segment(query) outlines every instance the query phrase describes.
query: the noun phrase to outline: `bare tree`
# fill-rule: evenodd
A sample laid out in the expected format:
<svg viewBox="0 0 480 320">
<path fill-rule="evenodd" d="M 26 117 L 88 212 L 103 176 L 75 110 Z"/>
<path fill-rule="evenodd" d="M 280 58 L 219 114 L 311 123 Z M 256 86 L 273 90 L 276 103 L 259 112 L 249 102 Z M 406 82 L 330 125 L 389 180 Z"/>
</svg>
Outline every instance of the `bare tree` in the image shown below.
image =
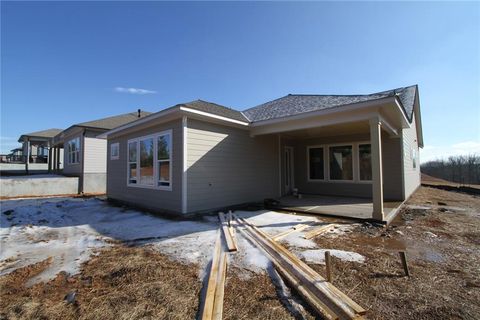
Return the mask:
<svg viewBox="0 0 480 320">
<path fill-rule="evenodd" d="M 471 154 L 464 156 L 461 155 L 457 156 L 450 156 L 447 160 L 441 159 L 430 161 L 421 165 L 421 171 L 426 174 L 435 177 L 463 184 L 480 184 L 480 154 Z"/>
</svg>

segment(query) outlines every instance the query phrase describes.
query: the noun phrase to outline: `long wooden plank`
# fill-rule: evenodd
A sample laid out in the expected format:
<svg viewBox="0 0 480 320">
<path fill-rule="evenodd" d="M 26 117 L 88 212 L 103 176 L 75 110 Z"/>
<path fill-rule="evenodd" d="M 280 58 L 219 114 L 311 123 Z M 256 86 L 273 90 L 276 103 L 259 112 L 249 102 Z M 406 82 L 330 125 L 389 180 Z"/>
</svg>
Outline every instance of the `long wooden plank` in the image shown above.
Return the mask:
<svg viewBox="0 0 480 320">
<path fill-rule="evenodd" d="M 223 232 L 224 238 L 225 238 L 228 250 L 231 252 L 237 251 L 237 247 L 235 239 L 231 232 L 230 228 L 229 228 L 223 212 L 219 212 L 219 218 L 221 223 L 221 227 Z"/>
<path fill-rule="evenodd" d="M 220 233 L 219 231 L 217 238 L 214 249 L 214 253 L 212 259 L 210 270 L 208 278 L 207 287 L 203 307 L 201 319 L 204 320 L 211 320 L 213 317 L 214 306 L 215 300 L 215 293 L 217 286 L 218 272 L 219 268 L 221 248 L 221 242 Z"/>
<path fill-rule="evenodd" d="M 332 227 L 333 227 L 333 224 L 327 224 L 329 225 L 324 225 L 314 229 L 306 233 L 305 232 L 304 238 L 306 239 L 310 239 L 327 231 Z"/>
<path fill-rule="evenodd" d="M 272 239 L 276 241 L 289 235 L 295 232 L 298 232 L 307 228 L 311 226 L 310 224 L 299 224 L 290 229 L 280 233 L 274 236 L 272 236 Z"/>
<path fill-rule="evenodd" d="M 316 282 L 322 283 L 335 293 L 340 298 L 345 301 L 351 306 L 360 314 L 364 314 L 367 312 L 361 306 L 356 303 L 337 288 L 331 284 L 324 281 L 326 280 L 317 273 L 306 264 L 285 248 L 275 242 L 273 242 L 274 249 L 281 251 L 288 256 L 294 261 L 296 266 L 314 278 Z M 243 219 L 241 219 L 259 233 L 263 235 L 264 237 L 269 238 L 269 235 L 265 233 L 257 227 Z"/>
<path fill-rule="evenodd" d="M 224 288 L 225 281 L 227 266 L 227 253 L 223 252 L 221 255 L 219 265 L 219 270 L 217 278 L 215 294 L 213 312 L 213 319 L 217 320 L 221 320 L 223 312 Z"/>
<path fill-rule="evenodd" d="M 323 296 L 323 297 L 332 301 L 333 303 L 332 307 L 338 312 L 343 314 L 342 318 L 351 318 L 356 317 L 354 313 L 359 314 L 364 314 L 365 310 L 332 285 L 328 283 L 317 273 L 302 261 L 295 256 L 289 251 L 274 241 L 266 234 L 255 226 L 242 219 L 241 221 L 257 232 L 259 236 L 263 237 L 265 241 L 269 240 L 273 250 L 276 252 L 280 252 L 287 257 L 292 267 L 292 272 L 296 273 L 301 272 L 299 277 L 308 282 L 309 281 L 315 284 L 314 288 L 310 287 L 311 291 Z M 307 282 L 305 286 L 310 286 Z"/>
</svg>

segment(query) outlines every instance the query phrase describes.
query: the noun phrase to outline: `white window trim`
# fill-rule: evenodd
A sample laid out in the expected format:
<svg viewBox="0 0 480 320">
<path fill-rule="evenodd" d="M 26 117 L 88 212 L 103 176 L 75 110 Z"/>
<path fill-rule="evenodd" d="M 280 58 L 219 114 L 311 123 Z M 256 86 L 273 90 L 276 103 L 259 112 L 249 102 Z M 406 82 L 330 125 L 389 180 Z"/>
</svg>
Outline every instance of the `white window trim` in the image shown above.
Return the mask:
<svg viewBox="0 0 480 320">
<path fill-rule="evenodd" d="M 326 144 L 310 145 L 306 147 L 307 176 L 307 181 L 315 183 L 343 183 L 366 184 L 371 184 L 373 180 L 360 180 L 360 170 L 359 166 L 360 160 L 359 145 L 366 144 L 370 144 L 371 146 L 371 141 L 357 141 L 353 142 L 336 143 Z M 330 155 L 329 148 L 337 146 L 351 146 L 353 155 L 352 160 L 353 180 L 334 180 L 330 179 Z M 323 148 L 324 162 L 324 179 L 310 179 L 310 160 L 309 156 L 311 148 Z"/>
<path fill-rule="evenodd" d="M 127 142 L 127 177 L 127 186 L 130 187 L 159 190 L 168 191 L 172 191 L 173 183 L 173 137 L 172 130 L 170 129 L 164 131 L 144 136 L 142 136 L 130 139 Z M 139 184 L 140 178 L 140 141 L 143 140 L 148 139 L 153 137 L 154 143 L 154 155 L 153 164 L 154 168 L 153 172 L 154 178 L 154 185 L 149 185 Z M 169 165 L 170 185 L 168 186 L 158 186 L 159 179 L 157 181 L 158 173 L 158 142 L 157 140 L 159 136 L 169 135 L 170 139 L 170 144 L 171 148 L 170 153 L 170 167 Z M 136 179 L 137 183 L 134 184 L 129 182 L 129 164 L 130 166 L 129 157 L 129 152 L 128 145 L 132 142 L 137 142 L 136 151 L 137 152 L 136 157 L 137 170 L 136 171 Z"/>
<path fill-rule="evenodd" d="M 120 157 L 120 145 L 117 141 L 117 143 L 112 143 L 110 147 L 110 160 L 118 160 Z M 116 146 L 118 150 L 117 155 L 118 156 L 114 156 L 113 153 L 113 148 Z M 128 158 L 127 161 L 128 163 Z"/>
<path fill-rule="evenodd" d="M 80 164 L 80 153 L 81 147 L 80 136 L 79 138 L 78 136 L 67 141 L 67 162 L 69 165 Z M 71 154 L 73 153 L 70 149 L 70 142 L 75 141 L 73 140 L 78 140 L 78 149 L 75 151 L 73 152 L 77 153 L 76 159 L 78 160 L 75 162 L 71 162 Z"/>
</svg>

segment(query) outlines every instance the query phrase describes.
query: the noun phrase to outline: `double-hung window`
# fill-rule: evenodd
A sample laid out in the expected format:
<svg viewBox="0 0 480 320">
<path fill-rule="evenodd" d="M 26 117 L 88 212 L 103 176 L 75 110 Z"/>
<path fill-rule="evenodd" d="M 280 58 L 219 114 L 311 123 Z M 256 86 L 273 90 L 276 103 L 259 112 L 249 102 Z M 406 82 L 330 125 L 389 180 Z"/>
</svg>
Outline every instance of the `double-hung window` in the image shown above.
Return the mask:
<svg viewBox="0 0 480 320">
<path fill-rule="evenodd" d="M 171 184 L 172 168 L 171 164 L 172 154 L 172 135 L 171 130 L 129 140 L 128 147 L 128 184 L 133 185 L 166 190 L 171 190 Z"/>
<path fill-rule="evenodd" d="M 68 141 L 67 145 L 68 155 L 67 159 L 69 164 L 78 164 L 79 162 L 80 148 L 80 138 L 78 137 Z"/>
<path fill-rule="evenodd" d="M 362 181 L 371 181 L 372 179 L 372 173 L 371 152 L 371 144 L 359 144 L 358 148 L 359 158 L 359 180 Z"/>
<path fill-rule="evenodd" d="M 330 180 L 346 180 L 348 181 L 353 180 L 353 158 L 352 145 L 345 145 L 341 146 L 333 146 L 329 147 L 329 176 Z"/>
</svg>

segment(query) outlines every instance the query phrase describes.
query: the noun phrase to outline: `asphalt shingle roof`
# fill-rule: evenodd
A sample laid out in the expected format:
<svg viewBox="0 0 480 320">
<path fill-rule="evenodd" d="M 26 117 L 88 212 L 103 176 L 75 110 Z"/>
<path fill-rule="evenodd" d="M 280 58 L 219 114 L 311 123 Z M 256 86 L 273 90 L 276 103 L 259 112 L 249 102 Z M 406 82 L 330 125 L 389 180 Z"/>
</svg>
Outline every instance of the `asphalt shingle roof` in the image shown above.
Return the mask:
<svg viewBox="0 0 480 320">
<path fill-rule="evenodd" d="M 328 109 L 356 103 L 376 100 L 397 95 L 402 104 L 403 110 L 407 118 L 411 121 L 412 117 L 414 101 L 415 101 L 416 85 L 376 93 L 363 95 L 306 95 L 290 94 L 286 96 L 260 105 L 246 110 L 242 113 L 252 122 L 274 119 L 286 117 L 309 112 Z"/>
<path fill-rule="evenodd" d="M 137 120 L 152 113 L 145 111 L 141 111 L 141 114 L 139 118 L 137 112 L 128 113 L 110 117 L 100 119 L 81 123 L 75 124 L 74 126 L 93 128 L 104 129 L 108 130 L 113 129 L 120 126 Z"/>
<path fill-rule="evenodd" d="M 18 141 L 20 142 L 22 141 L 24 137 L 35 138 L 52 138 L 63 130 L 64 129 L 51 128 L 49 129 L 43 130 L 35 132 L 24 134 L 21 135 Z"/>
<path fill-rule="evenodd" d="M 245 122 L 249 122 L 247 118 L 241 112 L 224 106 L 209 102 L 201 100 L 196 100 L 191 102 L 180 104 L 183 106 L 193 109 L 206 112 L 220 116 L 226 117 L 232 119 Z"/>
</svg>

